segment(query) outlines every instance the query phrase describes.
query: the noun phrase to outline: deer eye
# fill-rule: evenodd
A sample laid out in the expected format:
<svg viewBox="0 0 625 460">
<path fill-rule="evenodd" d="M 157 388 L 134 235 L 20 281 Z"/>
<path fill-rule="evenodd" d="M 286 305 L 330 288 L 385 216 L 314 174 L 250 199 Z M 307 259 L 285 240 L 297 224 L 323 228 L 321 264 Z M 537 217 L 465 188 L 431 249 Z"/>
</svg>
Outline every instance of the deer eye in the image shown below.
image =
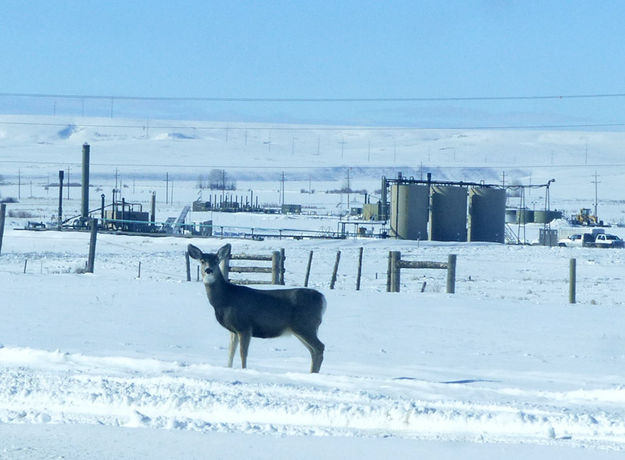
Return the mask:
<svg viewBox="0 0 625 460">
<path fill-rule="evenodd" d="M 203 271 L 207 274 L 210 274 L 214 271 L 210 268 L 211 267 L 207 268 Z"/>
</svg>

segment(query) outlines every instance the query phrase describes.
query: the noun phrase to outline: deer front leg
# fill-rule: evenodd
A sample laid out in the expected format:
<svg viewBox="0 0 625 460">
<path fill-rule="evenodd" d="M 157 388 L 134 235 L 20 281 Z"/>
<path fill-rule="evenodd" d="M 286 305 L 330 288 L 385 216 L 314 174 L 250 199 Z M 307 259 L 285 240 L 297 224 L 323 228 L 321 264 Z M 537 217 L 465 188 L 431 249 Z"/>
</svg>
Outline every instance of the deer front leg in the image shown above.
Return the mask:
<svg viewBox="0 0 625 460">
<path fill-rule="evenodd" d="M 238 332 L 238 336 L 240 343 L 240 352 L 242 367 L 244 370 L 247 366 L 247 358 L 248 350 L 251 338 L 251 332 Z"/>
<path fill-rule="evenodd" d="M 237 333 L 231 332 L 230 335 L 229 355 L 228 358 L 228 367 L 232 368 L 233 366 L 233 361 L 239 341 L 239 337 L 238 337 Z"/>
</svg>

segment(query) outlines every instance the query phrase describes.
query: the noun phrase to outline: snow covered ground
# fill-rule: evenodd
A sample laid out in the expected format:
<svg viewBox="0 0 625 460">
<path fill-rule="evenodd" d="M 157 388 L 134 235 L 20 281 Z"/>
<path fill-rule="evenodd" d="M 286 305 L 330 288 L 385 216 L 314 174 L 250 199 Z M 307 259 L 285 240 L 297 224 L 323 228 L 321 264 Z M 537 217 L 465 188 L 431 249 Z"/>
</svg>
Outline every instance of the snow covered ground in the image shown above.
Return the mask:
<svg viewBox="0 0 625 460">
<path fill-rule="evenodd" d="M 34 232 L 18 230 L 29 217 L 8 217 L 0 258 L 0 345 L 0 458 L 319 458 L 414 458 L 620 458 L 625 450 L 625 321 L 623 273 L 625 251 L 594 249 L 357 239 L 338 240 L 246 240 L 98 235 L 95 274 L 82 274 L 90 235 L 78 232 Z M 247 370 L 225 368 L 228 333 L 217 324 L 201 283 L 185 281 L 184 252 L 189 241 L 209 252 L 229 241 L 235 253 L 267 253 L 284 247 L 286 255 L 286 285 L 302 285 L 309 252 L 314 251 L 310 285 L 325 293 L 329 305 L 319 333 L 327 351 L 320 375 L 308 375 L 309 354 L 295 338 L 252 339 Z M 125 145 L 135 153 L 131 161 L 121 156 L 102 168 L 124 161 L 148 165 L 173 160 L 148 155 L 155 144 L 139 139 L 117 139 L 112 144 L 98 136 L 40 142 L 44 125 L 5 128 L 0 154 L 7 167 L 53 174 L 69 153 L 79 159 L 81 142 L 90 141 L 94 152 L 113 152 Z M 399 250 L 407 259 L 445 261 L 449 253 L 458 254 L 456 294 L 445 294 L 445 272 L 432 270 L 402 272 L 401 293 L 385 293 L 387 251 Z M 337 226 L 331 217 L 214 215 L 213 220 L 232 219 L 244 226 Z M 54 188 L 49 198 L 40 190 L 8 207 L 46 218 L 55 213 Z M 159 214 L 175 213 L 185 200 L 195 198 L 195 176 L 178 182 L 175 203 L 159 204 Z M 568 304 L 568 259 L 578 259 L 578 304 Z M 362 289 L 355 291 L 357 253 L 364 248 Z M 328 289 L 337 250 L 342 252 L 336 289 Z M 330 208 L 335 205 L 326 194 L 316 193 L 314 206 Z M 558 197 L 582 208 L 584 198 L 572 192 Z M 199 142 L 180 162 L 198 163 Z M 13 179 L 0 188 L 3 197 L 17 195 Z M 575 181 L 562 169 L 555 184 Z M 173 140 L 167 142 L 185 152 L 185 141 Z M 333 167 L 332 155 L 321 156 L 323 165 Z M 150 166 L 150 175 L 159 176 L 163 168 Z M 612 177 L 623 176 L 620 167 L 612 167 Z M 66 206 L 78 208 L 77 195 Z M 621 134 L 607 133 L 604 138 L 617 138 Z M 342 175 L 325 181 L 343 182 Z M 555 170 L 545 167 L 545 177 Z M 619 206 L 609 208 L 618 216 Z"/>
</svg>

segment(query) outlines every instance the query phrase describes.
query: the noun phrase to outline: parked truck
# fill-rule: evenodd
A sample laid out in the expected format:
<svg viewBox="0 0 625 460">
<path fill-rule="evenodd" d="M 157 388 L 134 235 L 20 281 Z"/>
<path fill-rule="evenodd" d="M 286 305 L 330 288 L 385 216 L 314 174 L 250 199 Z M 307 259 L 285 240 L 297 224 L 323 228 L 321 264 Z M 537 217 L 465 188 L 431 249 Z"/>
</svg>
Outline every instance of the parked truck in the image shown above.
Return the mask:
<svg viewBox="0 0 625 460">
<path fill-rule="evenodd" d="M 559 246 L 568 247 L 590 247 L 613 248 L 625 248 L 625 242 L 619 237 L 615 235 L 605 233 L 605 229 L 593 229 L 591 233 L 581 233 L 569 235 L 568 237 L 559 239 L 558 244 Z"/>
</svg>

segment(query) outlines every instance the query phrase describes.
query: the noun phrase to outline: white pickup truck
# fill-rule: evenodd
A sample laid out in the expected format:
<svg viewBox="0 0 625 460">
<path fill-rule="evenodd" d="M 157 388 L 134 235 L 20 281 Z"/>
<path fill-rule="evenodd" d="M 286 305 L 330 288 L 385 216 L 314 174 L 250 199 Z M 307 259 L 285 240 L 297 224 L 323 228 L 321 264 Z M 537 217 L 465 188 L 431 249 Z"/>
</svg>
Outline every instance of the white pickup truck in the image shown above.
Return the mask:
<svg viewBox="0 0 625 460">
<path fill-rule="evenodd" d="M 622 239 L 615 235 L 602 233 L 596 235 L 594 242 L 594 247 L 615 248 L 625 248 L 625 243 Z"/>
<path fill-rule="evenodd" d="M 559 239 L 558 245 L 564 247 L 590 247 L 613 248 L 625 248 L 625 243 L 622 239 L 615 235 L 604 233 L 603 230 L 596 230 L 592 233 L 573 234 L 567 237 Z"/>
</svg>

